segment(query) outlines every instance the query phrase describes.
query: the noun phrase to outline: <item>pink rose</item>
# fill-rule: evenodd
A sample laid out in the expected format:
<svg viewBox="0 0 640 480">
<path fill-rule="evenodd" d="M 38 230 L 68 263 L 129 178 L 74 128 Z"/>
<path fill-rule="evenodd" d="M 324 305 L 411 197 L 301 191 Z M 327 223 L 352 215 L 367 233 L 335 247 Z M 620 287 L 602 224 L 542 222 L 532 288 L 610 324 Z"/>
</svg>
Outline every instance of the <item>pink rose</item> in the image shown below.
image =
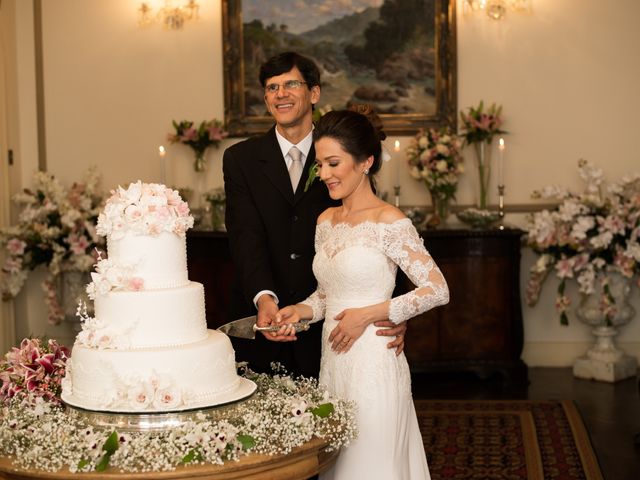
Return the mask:
<svg viewBox="0 0 640 480">
<path fill-rule="evenodd" d="M 7 249 L 11 255 L 23 255 L 27 244 L 22 240 L 15 238 L 11 238 L 7 243 Z"/>
</svg>

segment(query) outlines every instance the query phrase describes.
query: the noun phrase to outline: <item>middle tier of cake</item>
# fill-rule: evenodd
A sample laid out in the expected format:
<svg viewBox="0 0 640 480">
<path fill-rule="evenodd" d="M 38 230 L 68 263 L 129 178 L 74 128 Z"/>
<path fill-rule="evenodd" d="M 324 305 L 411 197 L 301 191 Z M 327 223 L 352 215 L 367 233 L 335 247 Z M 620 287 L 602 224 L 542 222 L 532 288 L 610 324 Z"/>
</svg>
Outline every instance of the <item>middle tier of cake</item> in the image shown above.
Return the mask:
<svg viewBox="0 0 640 480">
<path fill-rule="evenodd" d="M 77 339 L 78 344 L 94 347 L 117 349 L 129 349 L 174 346 L 201 341 L 207 337 L 204 292 L 202 284 L 190 281 L 185 287 L 146 291 L 112 291 L 105 295 L 97 296 L 94 302 L 95 319 L 85 323 Z"/>
</svg>

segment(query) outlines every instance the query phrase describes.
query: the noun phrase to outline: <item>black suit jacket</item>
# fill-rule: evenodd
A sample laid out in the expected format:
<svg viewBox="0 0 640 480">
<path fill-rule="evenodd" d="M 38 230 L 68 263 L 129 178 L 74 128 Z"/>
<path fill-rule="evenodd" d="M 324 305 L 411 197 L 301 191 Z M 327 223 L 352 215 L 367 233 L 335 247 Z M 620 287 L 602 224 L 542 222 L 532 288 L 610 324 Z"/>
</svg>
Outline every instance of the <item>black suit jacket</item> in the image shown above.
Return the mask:
<svg viewBox="0 0 640 480">
<path fill-rule="evenodd" d="M 330 199 L 326 186 L 316 179 L 308 190 L 304 192 L 309 169 L 315 161 L 315 151 L 312 147 L 306 160 L 301 180 L 294 195 L 286 165 L 273 128 L 264 135 L 246 140 L 230 147 L 224 153 L 223 168 L 226 196 L 226 226 L 236 273 L 229 312 L 230 320 L 257 313 L 252 299 L 260 290 L 271 290 L 278 296 L 281 307 L 302 301 L 316 289 L 316 282 L 312 269 L 316 220 L 320 213 L 330 206 L 338 204 Z M 299 334 L 296 342 L 281 343 L 268 341 L 258 334 L 255 341 L 233 340 L 237 361 L 247 360 L 257 371 L 267 371 L 271 361 L 279 361 L 294 373 L 317 377 L 319 369 L 321 324 L 315 324 L 310 331 Z"/>
</svg>

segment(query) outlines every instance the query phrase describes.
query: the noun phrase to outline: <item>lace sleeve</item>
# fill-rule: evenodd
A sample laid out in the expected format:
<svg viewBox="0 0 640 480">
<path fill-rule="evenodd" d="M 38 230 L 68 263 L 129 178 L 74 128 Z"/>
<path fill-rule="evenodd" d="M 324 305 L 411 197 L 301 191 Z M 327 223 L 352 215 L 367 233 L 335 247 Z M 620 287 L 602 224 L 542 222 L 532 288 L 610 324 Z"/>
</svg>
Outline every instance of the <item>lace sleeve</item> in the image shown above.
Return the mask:
<svg viewBox="0 0 640 480">
<path fill-rule="evenodd" d="M 322 320 L 325 316 L 326 302 L 326 298 L 323 290 L 319 286 L 318 289 L 313 293 L 306 299 L 299 303 L 309 306 L 313 312 L 313 316 L 309 323 L 314 323 Z"/>
<path fill-rule="evenodd" d="M 408 218 L 391 224 L 385 231 L 383 240 L 386 255 L 396 263 L 416 286 L 414 290 L 403 295 L 391 299 L 389 310 L 389 320 L 397 324 L 407 320 L 434 307 L 446 304 L 449 300 L 449 292 L 447 284 L 440 270 L 425 248 L 422 240 Z"/>
<path fill-rule="evenodd" d="M 314 323 L 323 319 L 325 315 L 326 303 L 326 298 L 324 290 L 319 285 L 315 291 L 306 299 L 300 303 L 307 305 L 313 310 L 313 317 L 310 323 Z M 327 231 L 321 224 L 316 226 L 315 238 L 314 243 L 316 253 L 317 252 L 326 239 Z"/>
</svg>

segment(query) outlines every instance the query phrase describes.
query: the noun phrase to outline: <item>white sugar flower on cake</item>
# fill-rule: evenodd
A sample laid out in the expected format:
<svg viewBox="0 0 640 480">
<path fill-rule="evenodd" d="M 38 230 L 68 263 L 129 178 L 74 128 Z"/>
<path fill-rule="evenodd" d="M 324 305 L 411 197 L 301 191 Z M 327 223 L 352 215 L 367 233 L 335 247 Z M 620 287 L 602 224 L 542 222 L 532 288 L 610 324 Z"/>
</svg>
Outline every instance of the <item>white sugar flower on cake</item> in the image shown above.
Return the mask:
<svg viewBox="0 0 640 480">
<path fill-rule="evenodd" d="M 82 328 L 76 337 L 76 343 L 82 345 L 93 348 L 108 349 L 125 349 L 130 347 L 130 332 L 135 328 L 135 323 L 130 324 L 126 329 L 116 329 L 111 327 L 101 320 L 88 315 L 87 308 L 85 304 L 79 304 L 77 312 L 77 316 L 81 319 L 82 324 Z"/>
<path fill-rule="evenodd" d="M 184 236 L 187 229 L 192 227 L 194 221 L 190 213 L 188 205 L 180 196 L 177 191 L 160 184 L 138 182 L 129 185 L 127 189 L 120 187 L 112 192 L 111 197 L 107 200 L 104 210 L 98 217 L 97 234 L 114 238 L 121 238 L 127 232 L 150 235 L 157 235 L 163 232 L 169 232 Z"/>
<path fill-rule="evenodd" d="M 89 297 L 93 300 L 99 295 L 105 295 L 112 290 L 123 291 L 139 291 L 143 289 L 144 285 L 144 280 L 133 275 L 134 270 L 134 266 L 130 265 L 118 265 L 108 259 L 102 259 L 100 251 L 98 253 L 98 261 L 95 267 L 96 271 L 91 273 L 92 282 L 88 284 L 86 290 Z"/>
</svg>

